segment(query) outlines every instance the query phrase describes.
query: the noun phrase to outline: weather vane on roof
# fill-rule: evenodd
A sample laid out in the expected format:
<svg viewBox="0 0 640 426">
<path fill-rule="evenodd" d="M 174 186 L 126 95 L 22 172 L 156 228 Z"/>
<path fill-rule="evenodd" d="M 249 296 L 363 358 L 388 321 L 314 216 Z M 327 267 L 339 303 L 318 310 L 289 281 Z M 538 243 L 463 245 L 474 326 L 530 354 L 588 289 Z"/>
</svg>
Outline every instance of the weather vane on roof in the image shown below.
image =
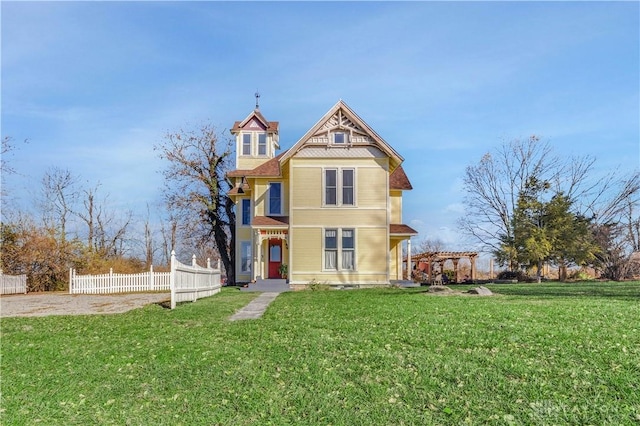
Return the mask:
<svg viewBox="0 0 640 426">
<path fill-rule="evenodd" d="M 260 95 L 258 91 L 256 91 L 255 96 L 256 100 L 256 104 L 255 108 L 258 109 L 259 109 L 259 101 Z"/>
</svg>

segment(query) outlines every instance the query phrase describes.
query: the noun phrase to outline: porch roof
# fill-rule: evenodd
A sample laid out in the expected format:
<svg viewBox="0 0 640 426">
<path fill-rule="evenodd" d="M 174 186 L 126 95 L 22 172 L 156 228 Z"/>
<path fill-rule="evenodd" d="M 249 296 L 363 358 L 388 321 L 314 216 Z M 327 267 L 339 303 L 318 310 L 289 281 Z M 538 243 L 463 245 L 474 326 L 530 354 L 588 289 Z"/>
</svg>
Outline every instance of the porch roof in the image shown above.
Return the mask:
<svg viewBox="0 0 640 426">
<path fill-rule="evenodd" d="M 289 216 L 256 216 L 253 218 L 252 227 L 255 228 L 288 228 L 289 224 Z"/>
<path fill-rule="evenodd" d="M 418 235 L 418 232 L 409 226 L 404 224 L 390 224 L 389 229 L 389 231 L 390 235 L 395 236 L 409 236 Z"/>
</svg>

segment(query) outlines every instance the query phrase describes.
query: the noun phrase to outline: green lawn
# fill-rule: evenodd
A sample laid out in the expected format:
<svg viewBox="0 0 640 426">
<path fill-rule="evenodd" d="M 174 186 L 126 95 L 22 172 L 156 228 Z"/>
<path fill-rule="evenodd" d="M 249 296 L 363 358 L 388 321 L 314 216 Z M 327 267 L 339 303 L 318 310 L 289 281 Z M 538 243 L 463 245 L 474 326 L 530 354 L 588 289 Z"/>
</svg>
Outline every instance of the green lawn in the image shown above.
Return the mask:
<svg viewBox="0 0 640 426">
<path fill-rule="evenodd" d="M 457 425 L 461 424 L 530 425 L 636 425 L 640 423 L 640 283 L 494 285 L 487 286 L 502 295 L 493 297 L 429 295 L 422 289 L 387 289 L 285 293 L 278 297 L 261 320 L 229 322 L 225 319 L 257 295 L 226 289 L 216 296 L 170 310 L 155 305 L 118 315 L 3 319 L 1 323 L 1 425 L 76 425 L 99 424 L 136 425 L 164 424 L 169 425 Z"/>
</svg>

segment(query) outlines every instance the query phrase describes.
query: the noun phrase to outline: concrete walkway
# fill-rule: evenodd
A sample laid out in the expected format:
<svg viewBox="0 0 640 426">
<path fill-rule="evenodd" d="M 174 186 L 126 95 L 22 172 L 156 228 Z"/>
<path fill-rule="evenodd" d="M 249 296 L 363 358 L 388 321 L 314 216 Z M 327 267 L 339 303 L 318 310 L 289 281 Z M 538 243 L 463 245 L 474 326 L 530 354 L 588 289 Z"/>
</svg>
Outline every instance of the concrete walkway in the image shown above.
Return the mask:
<svg viewBox="0 0 640 426">
<path fill-rule="evenodd" d="M 261 318 L 269 304 L 281 293 L 277 292 L 265 292 L 260 295 L 243 308 L 241 309 L 229 318 L 230 322 L 231 321 L 250 319 L 256 319 Z"/>
</svg>

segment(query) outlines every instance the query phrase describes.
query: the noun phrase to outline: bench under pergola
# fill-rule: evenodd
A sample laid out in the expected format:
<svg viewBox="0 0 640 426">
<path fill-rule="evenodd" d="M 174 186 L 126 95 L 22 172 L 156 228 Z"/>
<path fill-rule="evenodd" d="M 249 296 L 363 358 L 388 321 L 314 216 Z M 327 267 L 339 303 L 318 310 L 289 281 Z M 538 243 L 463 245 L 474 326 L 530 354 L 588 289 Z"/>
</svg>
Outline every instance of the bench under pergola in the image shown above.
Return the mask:
<svg viewBox="0 0 640 426">
<path fill-rule="evenodd" d="M 434 265 L 438 265 L 440 272 L 444 271 L 444 265 L 446 261 L 451 260 L 453 264 L 454 276 L 454 282 L 460 282 L 459 271 L 459 263 L 460 259 L 469 259 L 470 263 L 471 275 L 470 279 L 475 282 L 476 278 L 476 259 L 478 255 L 478 252 L 464 252 L 442 251 L 436 252 L 425 252 L 417 254 L 411 256 L 412 262 L 418 269 L 420 264 L 425 264 L 429 266 L 429 283 L 434 284 Z"/>
</svg>

